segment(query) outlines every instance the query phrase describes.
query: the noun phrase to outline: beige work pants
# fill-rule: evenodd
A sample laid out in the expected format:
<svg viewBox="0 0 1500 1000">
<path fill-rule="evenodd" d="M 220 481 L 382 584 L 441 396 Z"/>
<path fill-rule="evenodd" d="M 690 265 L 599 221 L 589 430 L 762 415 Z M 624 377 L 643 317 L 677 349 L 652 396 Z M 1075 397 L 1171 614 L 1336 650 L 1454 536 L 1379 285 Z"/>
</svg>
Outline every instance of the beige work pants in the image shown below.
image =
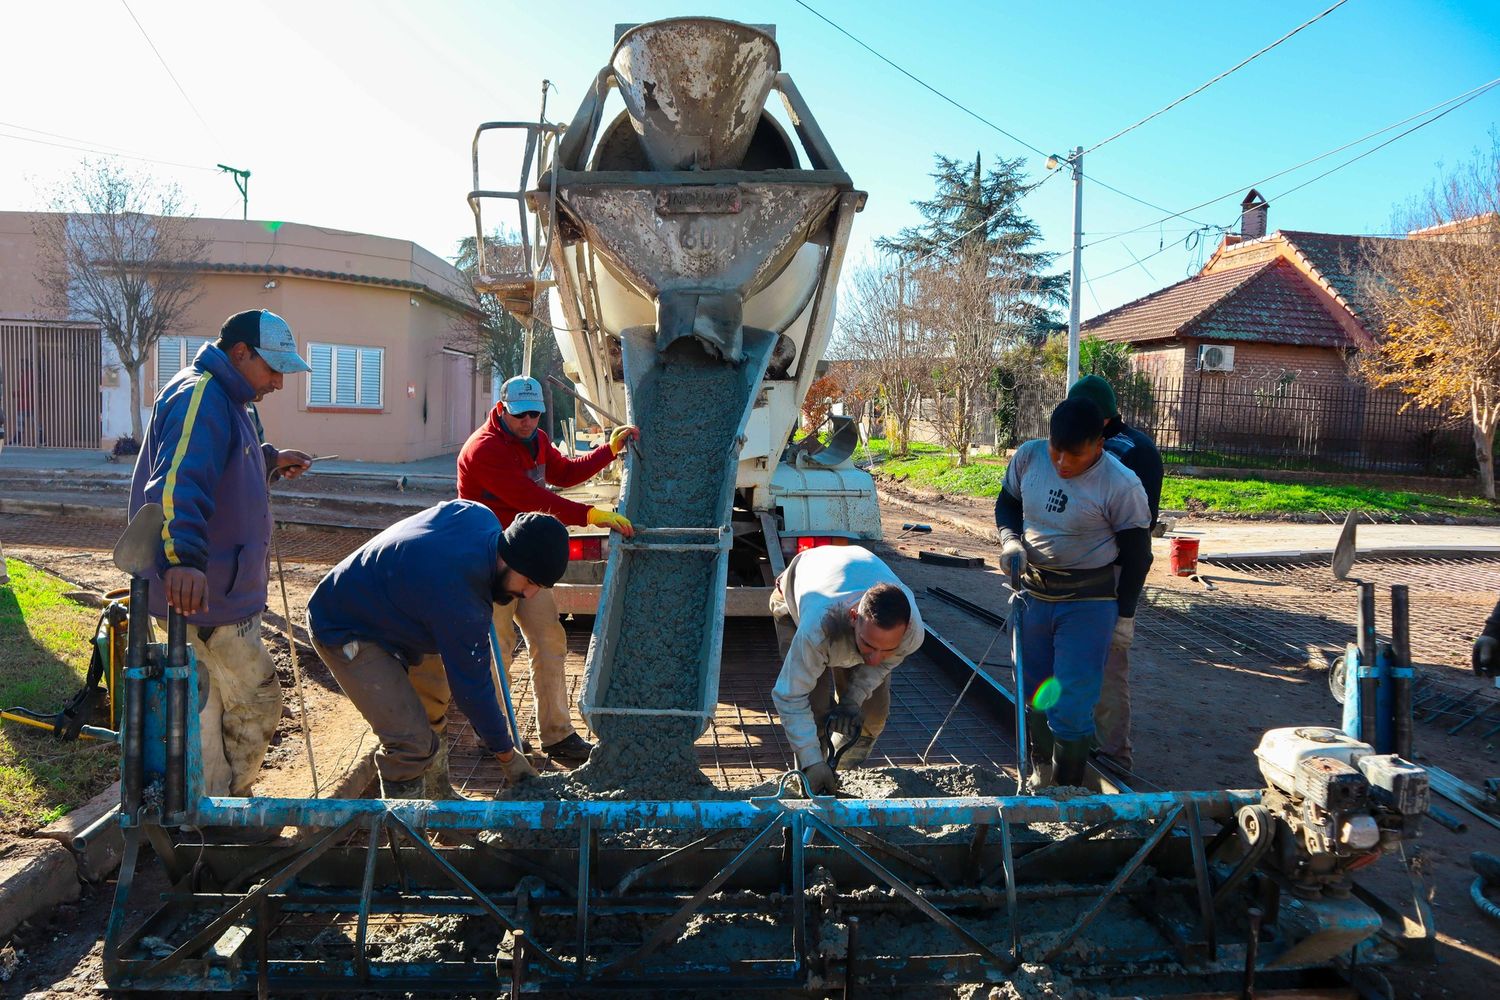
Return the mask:
<svg viewBox="0 0 1500 1000">
<path fill-rule="evenodd" d="M 187 634 L 196 658 L 208 678 L 208 696 L 200 714 L 200 738 L 202 751 L 204 790 L 209 795 L 249 796 L 282 713 L 283 700 L 274 662 L 261 641 L 261 614 L 237 623 L 214 627 L 206 639 L 198 626 L 188 625 Z M 165 635 L 165 622 L 158 620 L 157 626 Z"/>
<path fill-rule="evenodd" d="M 570 714 L 565 667 L 567 637 L 553 596 L 549 589 L 542 589 L 534 596 L 494 606 L 493 619 L 507 675 L 511 676 L 512 652 L 515 648 L 517 625 L 525 639 L 530 661 L 531 683 L 541 742 L 544 747 L 558 743 L 574 732 Z M 498 672 L 492 663 L 497 696 L 503 700 Z"/>
<path fill-rule="evenodd" d="M 1133 762 L 1133 749 L 1130 738 L 1131 718 L 1131 707 L 1129 687 L 1129 663 L 1128 648 L 1118 648 L 1111 646 L 1103 670 L 1101 692 L 1094 709 L 1095 735 L 1101 752 L 1130 767 Z"/>
<path fill-rule="evenodd" d="M 433 720 L 441 723 L 445 718 L 449 693 L 445 671 L 440 656 L 428 655 L 408 670 L 399 660 L 374 642 L 355 642 L 339 649 L 314 641 L 314 648 L 348 697 L 373 730 L 380 744 L 375 756 L 376 768 L 384 781 L 408 781 L 423 775 L 439 750 L 439 730 Z"/>
</svg>

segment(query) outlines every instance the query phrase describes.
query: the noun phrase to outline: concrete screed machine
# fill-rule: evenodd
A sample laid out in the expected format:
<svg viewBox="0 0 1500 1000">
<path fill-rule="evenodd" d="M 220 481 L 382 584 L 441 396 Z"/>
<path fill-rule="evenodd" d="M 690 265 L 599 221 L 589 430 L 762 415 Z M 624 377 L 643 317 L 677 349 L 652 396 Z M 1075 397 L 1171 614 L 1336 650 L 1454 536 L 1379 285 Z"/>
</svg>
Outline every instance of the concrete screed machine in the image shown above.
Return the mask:
<svg viewBox="0 0 1500 1000">
<path fill-rule="evenodd" d="M 121 810 L 79 841 L 124 829 L 124 858 L 105 944 L 105 972 L 112 989 L 288 992 L 601 993 L 633 990 L 800 995 L 942 995 L 964 986 L 1066 975 L 1098 996 L 1239 995 L 1296 985 L 1300 996 L 1348 996 L 1348 984 L 1377 985 L 1373 964 L 1431 949 L 1433 927 L 1419 887 L 1398 907 L 1358 886 L 1351 874 L 1414 839 L 1427 797 L 1423 771 L 1330 728 L 1272 730 L 1257 751 L 1264 789 L 871 799 L 803 795 L 796 771 L 771 787 L 678 800 L 519 796 L 482 802 L 205 797 L 197 729 L 198 676 L 179 616 L 169 620 L 165 645 L 147 642 L 146 580 L 134 576 L 126 669 Z M 850 534 L 874 534 L 858 477 L 840 462 L 778 461 L 826 338 L 841 255 L 861 200 L 779 61 L 770 29 L 694 17 L 627 28 L 570 125 L 519 124 L 539 160 L 534 189 L 490 194 L 528 200 L 549 270 L 489 280 L 523 312 L 550 280 L 567 365 L 593 403 L 642 424 L 644 453 L 628 459 L 620 505 L 644 529 L 608 553 L 582 705 L 607 754 L 617 725 L 690 744 L 714 709 L 720 640 L 735 539 L 763 530 L 768 564 L 780 562 L 775 528 L 804 531 L 815 498 L 848 503 Z M 632 594 L 668 586 L 675 631 L 633 634 Z M 133 574 L 148 568 L 157 533 L 149 523 L 127 530 L 116 563 Z M 238 844 L 237 828 L 299 827 L 293 844 Z M 652 649 L 689 679 L 676 688 L 635 668 Z M 143 839 L 164 864 L 166 886 L 140 887 Z M 771 90 L 781 93 L 801 149 L 763 108 Z M 605 98 L 617 90 L 626 110 L 604 128 Z"/>
</svg>

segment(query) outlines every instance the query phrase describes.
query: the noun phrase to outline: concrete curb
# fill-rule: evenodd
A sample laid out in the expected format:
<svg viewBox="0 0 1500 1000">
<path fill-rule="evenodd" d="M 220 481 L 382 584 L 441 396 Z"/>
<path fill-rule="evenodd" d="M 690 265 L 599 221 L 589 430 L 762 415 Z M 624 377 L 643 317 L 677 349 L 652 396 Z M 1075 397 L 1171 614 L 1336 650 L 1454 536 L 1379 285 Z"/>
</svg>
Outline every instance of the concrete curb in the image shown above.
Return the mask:
<svg viewBox="0 0 1500 1000">
<path fill-rule="evenodd" d="M 81 891 L 76 862 L 68 850 L 53 840 L 42 838 L 26 838 L 16 841 L 6 854 L 0 857 L 0 939 L 7 938 L 20 924 L 53 911 L 58 905 L 78 899 Z"/>
</svg>

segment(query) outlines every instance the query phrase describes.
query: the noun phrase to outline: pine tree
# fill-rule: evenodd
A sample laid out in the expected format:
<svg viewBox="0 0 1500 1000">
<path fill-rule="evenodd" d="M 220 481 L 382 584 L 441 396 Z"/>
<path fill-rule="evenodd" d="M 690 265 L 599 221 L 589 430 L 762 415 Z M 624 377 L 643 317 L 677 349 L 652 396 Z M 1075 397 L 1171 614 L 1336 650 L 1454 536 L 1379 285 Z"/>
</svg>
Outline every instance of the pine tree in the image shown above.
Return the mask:
<svg viewBox="0 0 1500 1000">
<path fill-rule="evenodd" d="M 1060 310 L 1067 305 L 1068 273 L 1048 274 L 1058 255 L 1035 249 L 1042 235 L 1034 222 L 1021 210 L 1020 201 L 1032 188 L 1024 176 L 1024 158 L 1001 159 L 984 171 L 980 152 L 971 163 L 940 155 L 935 156 L 933 198 L 914 202 L 926 223 L 902 230 L 897 237 L 877 240 L 879 248 L 921 267 L 953 263 L 978 251 L 988 257 L 991 276 L 1003 287 L 1020 290 L 997 307 L 1000 339 L 1012 342 L 1022 339 L 1035 343 L 1063 325 Z"/>
</svg>

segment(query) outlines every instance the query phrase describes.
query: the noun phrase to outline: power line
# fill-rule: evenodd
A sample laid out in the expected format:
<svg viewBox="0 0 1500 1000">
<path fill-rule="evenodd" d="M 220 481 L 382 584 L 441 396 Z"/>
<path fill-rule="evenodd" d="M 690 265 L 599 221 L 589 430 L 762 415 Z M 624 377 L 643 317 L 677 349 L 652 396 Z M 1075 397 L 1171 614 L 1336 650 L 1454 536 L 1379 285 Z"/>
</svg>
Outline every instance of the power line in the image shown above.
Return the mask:
<svg viewBox="0 0 1500 1000">
<path fill-rule="evenodd" d="M 185 169 L 211 171 L 215 168 L 160 159 L 140 154 L 121 152 L 115 150 L 80 144 L 85 140 L 73 142 L 61 142 L 0 131 L 0 138 L 5 138 L 95 154 L 103 156 L 116 156 L 128 159 L 155 163 Z M 0 126 L 12 128 L 18 128 L 44 135 L 55 135 L 1 121 Z M 55 136 L 64 139 L 71 137 Z"/>
<path fill-rule="evenodd" d="M 135 23 L 151 49 L 183 98 L 215 143 L 222 146 L 223 144 L 185 90 L 139 20 L 131 9 L 127 0 L 121 0 L 122 5 Z"/>
<path fill-rule="evenodd" d="M 1277 194 L 1266 201 L 1283 199 L 1289 195 L 1333 174 L 1395 142 L 1433 123 L 1479 97 L 1484 93 L 1500 84 L 1500 77 L 1469 92 L 1456 102 L 1446 101 L 1436 107 L 1448 104 L 1452 105 L 1400 133 L 1304 182 Z M 1195 230 L 1182 239 L 1173 242 L 1142 258 L 1135 259 L 1133 263 L 1101 275 L 1101 280 L 1130 269 L 1155 256 L 1175 247 L 1178 243 L 1186 244 L 1196 234 L 1214 228 L 1228 231 L 1228 226 L 1218 227 L 1208 227 L 1204 230 Z M 1389 131 L 1392 126 L 1379 131 Z M 1288 171 L 1283 171 L 1274 176 L 1279 176 Z"/>
<path fill-rule="evenodd" d="M 1136 129 L 1200 93 L 1281 44 L 1311 25 L 1345 4 L 1349 0 L 1338 0 L 1330 7 L 1203 84 L 1152 113 L 1085 150 L 1085 154 L 1090 153 Z"/>
<path fill-rule="evenodd" d="M 1225 193 L 1196 204 L 1180 212 L 1172 213 L 1137 227 L 1105 236 L 1085 244 L 1085 248 L 1100 244 L 1158 226 L 1167 221 L 1180 218 L 1187 218 L 1186 213 L 1196 211 L 1240 193 L 1250 188 L 1254 188 L 1343 151 L 1423 117 L 1448 105 L 1461 106 L 1458 102 L 1466 103 L 1490 89 L 1500 84 L 1500 77 L 1441 102 L 1405 118 L 1318 154 L 1290 167 L 1285 168 L 1253 182 L 1236 186 Z"/>
<path fill-rule="evenodd" d="M 802 0 L 794 0 L 797 4 L 864 49 L 871 54 L 936 96 L 967 114 L 976 120 L 1041 156 L 1045 157 L 1049 155 L 1034 145 L 1008 131 L 951 97 L 937 89 L 887 57 L 844 28 Z"/>
</svg>

